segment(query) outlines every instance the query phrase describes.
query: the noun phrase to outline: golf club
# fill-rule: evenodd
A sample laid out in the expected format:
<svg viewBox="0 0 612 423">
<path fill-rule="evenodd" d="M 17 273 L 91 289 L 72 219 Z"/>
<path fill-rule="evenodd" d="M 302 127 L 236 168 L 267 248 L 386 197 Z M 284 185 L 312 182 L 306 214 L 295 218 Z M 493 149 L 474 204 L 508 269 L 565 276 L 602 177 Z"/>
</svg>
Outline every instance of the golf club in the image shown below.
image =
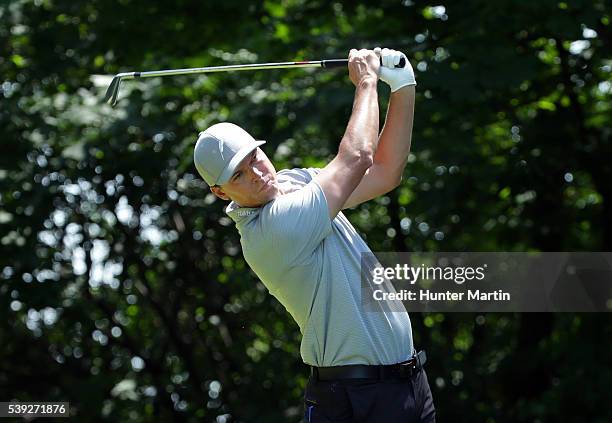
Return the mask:
<svg viewBox="0 0 612 423">
<path fill-rule="evenodd" d="M 292 68 L 339 68 L 348 66 L 348 59 L 327 59 L 329 60 L 310 61 L 288 62 L 269 63 L 238 65 L 177 69 L 154 71 L 120 73 L 114 76 L 105 94 L 104 101 L 114 107 L 117 103 L 120 84 L 123 80 L 129 80 L 143 78 L 193 74 L 235 71 Z M 396 66 L 401 68 L 405 66 L 405 59 L 401 58 L 400 63 Z"/>
</svg>

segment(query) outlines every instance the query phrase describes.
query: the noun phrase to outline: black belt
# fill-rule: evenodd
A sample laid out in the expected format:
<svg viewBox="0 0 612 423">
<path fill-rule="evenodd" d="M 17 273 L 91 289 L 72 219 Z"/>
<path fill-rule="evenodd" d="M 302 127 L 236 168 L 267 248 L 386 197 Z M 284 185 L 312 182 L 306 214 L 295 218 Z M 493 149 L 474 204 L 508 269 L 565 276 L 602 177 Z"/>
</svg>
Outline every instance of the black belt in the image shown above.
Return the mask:
<svg viewBox="0 0 612 423">
<path fill-rule="evenodd" d="M 380 380 L 408 378 L 420 371 L 425 363 L 427 359 L 425 351 L 421 351 L 409 360 L 404 362 L 391 365 L 353 365 L 326 367 L 310 367 L 312 377 L 317 380 L 361 379 L 373 379 Z"/>
</svg>

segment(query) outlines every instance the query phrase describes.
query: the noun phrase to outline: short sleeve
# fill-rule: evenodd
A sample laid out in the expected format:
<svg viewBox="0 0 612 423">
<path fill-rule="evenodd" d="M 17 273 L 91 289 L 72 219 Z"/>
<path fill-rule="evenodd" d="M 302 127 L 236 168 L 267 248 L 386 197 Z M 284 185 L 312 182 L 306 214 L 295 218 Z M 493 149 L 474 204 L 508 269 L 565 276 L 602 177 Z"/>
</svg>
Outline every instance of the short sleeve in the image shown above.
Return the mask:
<svg viewBox="0 0 612 423">
<path fill-rule="evenodd" d="M 299 264 L 305 262 L 326 237 L 332 232 L 332 224 L 329 214 L 327 202 L 322 188 L 314 179 L 298 190 L 282 196 L 265 206 L 260 215 L 263 233 L 268 240 L 267 244 L 277 252 L 279 261 L 284 261 L 288 264 Z"/>
</svg>

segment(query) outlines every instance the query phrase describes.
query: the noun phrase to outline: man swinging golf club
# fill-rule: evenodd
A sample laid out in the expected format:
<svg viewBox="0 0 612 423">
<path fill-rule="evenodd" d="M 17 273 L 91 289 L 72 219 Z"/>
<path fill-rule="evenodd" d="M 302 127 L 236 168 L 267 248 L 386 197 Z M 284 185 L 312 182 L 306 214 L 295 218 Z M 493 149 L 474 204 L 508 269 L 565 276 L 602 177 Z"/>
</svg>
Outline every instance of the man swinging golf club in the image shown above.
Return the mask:
<svg viewBox="0 0 612 423">
<path fill-rule="evenodd" d="M 334 159 L 323 169 L 291 169 L 278 172 L 260 147 L 265 141 L 257 141 L 239 126 L 229 123 L 218 123 L 200 133 L 194 152 L 194 159 L 197 170 L 218 197 L 231 201 L 226 211 L 239 229 L 244 258 L 268 289 L 286 308 L 298 324 L 302 334 L 301 357 L 312 370 L 305 395 L 305 421 L 313 422 L 435 422 L 435 412 L 431 393 L 424 369 L 425 353 L 415 353 L 410 320 L 402 305 L 402 311 L 365 312 L 361 307 L 361 254 L 371 251 L 341 211 L 387 193 L 399 185 L 410 149 L 416 84 L 413 69 L 403 54 L 392 49 L 371 50 L 350 50 L 348 64 L 349 76 L 356 89 L 351 116 Z M 377 84 L 379 78 L 390 86 L 392 92 L 383 129 L 379 135 L 379 114 Z M 395 68 L 403 57 L 404 67 Z"/>
</svg>

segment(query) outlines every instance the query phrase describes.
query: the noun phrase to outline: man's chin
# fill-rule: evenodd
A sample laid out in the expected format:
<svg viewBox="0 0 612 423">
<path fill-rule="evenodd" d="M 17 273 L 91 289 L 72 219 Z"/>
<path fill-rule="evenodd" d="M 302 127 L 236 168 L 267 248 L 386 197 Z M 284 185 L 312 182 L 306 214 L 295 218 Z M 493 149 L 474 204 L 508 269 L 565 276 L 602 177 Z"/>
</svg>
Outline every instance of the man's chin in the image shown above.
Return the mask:
<svg viewBox="0 0 612 423">
<path fill-rule="evenodd" d="M 273 185 L 268 189 L 259 193 L 257 200 L 250 203 L 245 203 L 246 205 L 241 205 L 241 207 L 249 207 L 253 208 L 260 207 L 264 205 L 278 197 L 283 194 L 282 193 L 277 185 Z"/>
<path fill-rule="evenodd" d="M 264 197 L 266 198 L 266 202 L 270 201 L 278 197 L 279 193 L 278 189 L 276 187 L 272 187 L 265 193 Z"/>
<path fill-rule="evenodd" d="M 281 191 L 280 190 L 276 185 L 272 185 L 269 189 L 264 192 L 265 201 L 266 203 L 273 200 L 281 195 Z"/>
</svg>

